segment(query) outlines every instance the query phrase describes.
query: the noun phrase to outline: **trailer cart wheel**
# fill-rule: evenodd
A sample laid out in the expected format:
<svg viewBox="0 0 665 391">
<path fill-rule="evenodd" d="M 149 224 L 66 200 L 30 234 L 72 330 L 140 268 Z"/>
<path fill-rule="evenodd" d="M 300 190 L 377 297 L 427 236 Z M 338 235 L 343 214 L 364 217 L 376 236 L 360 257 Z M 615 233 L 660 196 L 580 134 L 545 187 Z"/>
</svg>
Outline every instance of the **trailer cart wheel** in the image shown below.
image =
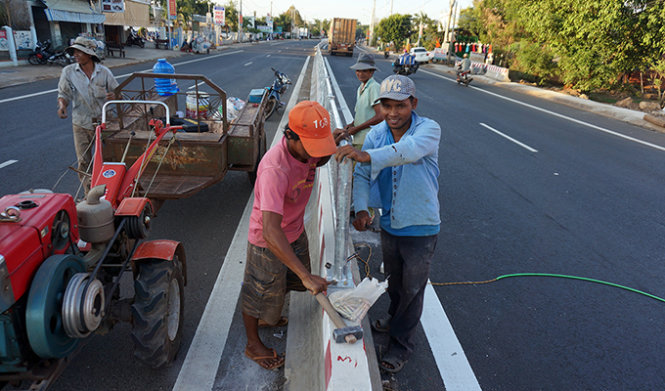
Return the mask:
<svg viewBox="0 0 665 391">
<path fill-rule="evenodd" d="M 259 142 L 259 151 L 255 165 L 254 170 L 252 171 L 248 171 L 248 179 L 253 186 L 257 177 L 258 166 L 262 158 L 265 154 L 267 149 L 266 135 L 265 130 L 262 133 L 261 138 Z"/>
<path fill-rule="evenodd" d="M 134 342 L 134 356 L 147 365 L 153 368 L 161 367 L 173 361 L 180 347 L 184 309 L 184 281 L 181 262 L 176 255 L 172 261 L 153 259 L 145 260 L 138 263 L 138 273 L 134 283 L 136 295 L 132 307 L 133 321 L 132 338 Z"/>
<path fill-rule="evenodd" d="M 270 118 L 271 115 L 275 112 L 278 105 L 279 104 L 277 100 L 274 96 L 271 96 L 266 104 L 265 113 L 266 111 L 266 120 Z"/>
</svg>

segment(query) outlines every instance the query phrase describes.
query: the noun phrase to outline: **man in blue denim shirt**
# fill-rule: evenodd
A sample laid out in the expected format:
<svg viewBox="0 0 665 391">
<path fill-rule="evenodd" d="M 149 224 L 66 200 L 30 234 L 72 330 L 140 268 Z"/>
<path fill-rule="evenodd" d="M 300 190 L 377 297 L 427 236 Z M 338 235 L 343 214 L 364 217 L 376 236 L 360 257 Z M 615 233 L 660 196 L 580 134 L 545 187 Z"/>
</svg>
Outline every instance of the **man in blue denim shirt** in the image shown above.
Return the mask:
<svg viewBox="0 0 665 391">
<path fill-rule="evenodd" d="M 353 201 L 356 213 L 354 227 L 362 232 L 371 223 L 367 205 L 381 204 L 383 212 L 380 219 L 383 260 L 389 281 L 388 291 L 391 301 L 388 318 L 378 320 L 372 323 L 373 330 L 380 332 L 390 332 L 390 349 L 382 356 L 380 364 L 381 368 L 390 372 L 397 372 L 402 369 L 414 349 L 414 336 L 423 308 L 424 293 L 440 227 L 438 192 L 438 153 L 441 130 L 437 122 L 418 116 L 414 111 L 418 102 L 413 81 L 405 76 L 392 74 L 382 82 L 379 98 L 385 120 L 373 127 L 367 135 L 361 152 L 349 145 L 339 148 L 336 157 L 340 162 L 345 156 L 358 162 L 354 172 Z M 370 200 L 370 190 L 377 186 L 379 200 Z"/>
</svg>

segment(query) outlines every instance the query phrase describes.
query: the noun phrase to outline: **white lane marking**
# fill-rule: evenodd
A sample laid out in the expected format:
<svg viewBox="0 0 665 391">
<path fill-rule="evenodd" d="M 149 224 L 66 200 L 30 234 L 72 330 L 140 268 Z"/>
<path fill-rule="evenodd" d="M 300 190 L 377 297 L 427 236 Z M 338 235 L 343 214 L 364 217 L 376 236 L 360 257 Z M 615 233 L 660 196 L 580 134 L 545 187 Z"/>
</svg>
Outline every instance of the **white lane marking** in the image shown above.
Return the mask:
<svg viewBox="0 0 665 391">
<path fill-rule="evenodd" d="M 427 337 L 429 345 L 438 367 L 440 375 L 448 391 L 481 391 L 480 387 L 469 363 L 440 302 L 432 286 L 428 283 L 425 294 L 423 312 L 420 320 Z M 348 107 L 326 59 L 324 58 L 340 106 L 343 104 L 346 110 L 343 116 L 347 117 Z"/>
<path fill-rule="evenodd" d="M 341 111 L 347 124 L 353 122 L 353 117 L 343 96 L 340 88 L 329 64 L 328 59 L 324 56 L 324 61 L 334 89 L 339 105 Z"/>
<path fill-rule="evenodd" d="M 17 160 L 8 160 L 0 164 L 0 168 L 3 168 L 15 163 L 19 161 Z"/>
<path fill-rule="evenodd" d="M 545 109 L 514 99 L 503 96 L 471 85 L 470 87 L 490 95 L 536 110 L 582 125 L 587 126 L 605 133 L 609 134 L 637 143 L 665 152 L 665 147 L 654 144 L 613 131 L 596 125 L 561 114 Z M 454 83 L 455 81 L 439 74 L 425 70 L 422 70 L 422 72 L 447 80 Z"/>
<path fill-rule="evenodd" d="M 528 150 L 531 152 L 535 153 L 539 152 L 537 150 L 513 138 L 489 126 L 483 123 L 478 123 L 482 126 L 503 137 Z"/>
<path fill-rule="evenodd" d="M 481 391 L 480 386 L 461 346 L 456 336 L 448 318 L 429 280 L 424 295 L 423 311 L 420 321 L 427 337 L 434 358 L 447 391 Z"/>
<path fill-rule="evenodd" d="M 0 104 L 17 100 L 25 99 L 33 97 L 47 94 L 57 92 L 57 89 L 53 89 L 44 91 L 6 99 L 0 100 Z M 196 59 L 173 64 L 175 66 L 198 62 L 215 58 L 232 54 L 243 52 L 243 50 L 237 50 L 235 51 L 222 53 L 217 55 L 209 56 L 204 57 Z M 115 76 L 117 80 L 129 76 L 133 73 L 128 73 L 123 75 Z M 152 70 L 152 68 L 148 69 L 140 71 L 142 72 L 147 72 Z"/>
<path fill-rule="evenodd" d="M 253 194 L 248 201 L 210 296 L 172 391 L 211 390 L 214 384 L 237 304 L 244 272 L 244 262 L 246 258 L 247 234 L 249 227 L 249 219 L 253 203 Z M 288 103 L 285 114 L 296 104 L 310 58 L 307 57 Z M 272 145 L 276 144 L 281 138 L 281 132 L 276 132 Z M 283 115 L 279 128 L 283 127 L 289 116 Z"/>
<path fill-rule="evenodd" d="M 248 66 L 252 64 L 253 62 L 250 61 L 250 62 L 245 63 L 244 66 Z"/>
<path fill-rule="evenodd" d="M 198 83 L 189 87 L 188 88 L 188 89 L 192 89 L 197 87 L 198 86 L 199 86 L 204 83 L 206 82 L 202 81 Z"/>
<path fill-rule="evenodd" d="M 268 54 L 267 53 L 266 57 L 270 57 L 272 55 Z"/>
</svg>

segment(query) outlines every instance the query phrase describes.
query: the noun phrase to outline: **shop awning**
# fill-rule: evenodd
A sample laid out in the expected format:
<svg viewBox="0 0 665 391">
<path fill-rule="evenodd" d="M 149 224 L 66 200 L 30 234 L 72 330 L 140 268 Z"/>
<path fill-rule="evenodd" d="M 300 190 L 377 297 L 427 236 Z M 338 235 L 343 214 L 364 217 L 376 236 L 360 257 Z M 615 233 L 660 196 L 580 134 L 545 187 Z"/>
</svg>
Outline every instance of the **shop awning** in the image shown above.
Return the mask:
<svg viewBox="0 0 665 391">
<path fill-rule="evenodd" d="M 47 7 L 44 11 L 48 20 L 53 21 L 79 23 L 85 23 L 100 24 L 105 21 L 105 15 L 93 9 L 88 1 L 82 0 L 42 0 Z"/>
</svg>

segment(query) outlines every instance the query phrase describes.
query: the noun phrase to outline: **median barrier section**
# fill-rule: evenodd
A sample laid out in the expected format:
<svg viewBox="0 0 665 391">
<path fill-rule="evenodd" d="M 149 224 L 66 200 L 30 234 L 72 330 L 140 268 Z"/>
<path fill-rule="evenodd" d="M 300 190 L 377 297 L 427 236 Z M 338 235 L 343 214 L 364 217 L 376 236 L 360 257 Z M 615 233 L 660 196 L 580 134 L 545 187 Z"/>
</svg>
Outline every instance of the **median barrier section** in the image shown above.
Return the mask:
<svg viewBox="0 0 665 391">
<path fill-rule="evenodd" d="M 506 82 L 510 82 L 509 75 L 509 69 L 493 65 L 487 65 L 487 71 L 485 74 L 486 77 L 489 77 L 498 81 Z"/>
<path fill-rule="evenodd" d="M 363 338 L 353 344 L 337 343 L 333 338 L 334 324 L 312 295 L 307 292 L 290 292 L 289 319 L 284 389 L 288 391 L 315 390 L 328 391 L 371 390 L 378 391 L 382 390 L 377 360 L 368 319 L 362 320 Z M 338 185 L 341 175 L 337 171 L 339 166 L 333 161 L 317 169 L 311 197 L 305 213 L 305 227 L 309 240 L 312 272 L 327 278 L 341 278 L 335 272 L 340 264 L 347 266 L 349 278 L 341 282 L 345 288 L 353 288 L 360 280 L 357 265 L 353 262 L 345 262 L 346 258 L 354 252 L 348 229 L 348 218 L 346 224 L 340 224 L 336 206 L 346 197 L 350 198 L 350 185 L 347 194 L 339 194 Z M 318 101 L 331 113 L 331 128 L 342 127 L 322 55 L 317 46 L 317 52 L 313 60 L 312 77 L 310 87 L 310 99 Z M 347 240 L 339 245 L 339 230 L 343 230 Z M 328 293 L 340 288 L 329 286 Z M 336 246 L 343 246 L 343 251 L 336 250 Z M 353 323 L 346 321 L 349 326 Z"/>
</svg>

